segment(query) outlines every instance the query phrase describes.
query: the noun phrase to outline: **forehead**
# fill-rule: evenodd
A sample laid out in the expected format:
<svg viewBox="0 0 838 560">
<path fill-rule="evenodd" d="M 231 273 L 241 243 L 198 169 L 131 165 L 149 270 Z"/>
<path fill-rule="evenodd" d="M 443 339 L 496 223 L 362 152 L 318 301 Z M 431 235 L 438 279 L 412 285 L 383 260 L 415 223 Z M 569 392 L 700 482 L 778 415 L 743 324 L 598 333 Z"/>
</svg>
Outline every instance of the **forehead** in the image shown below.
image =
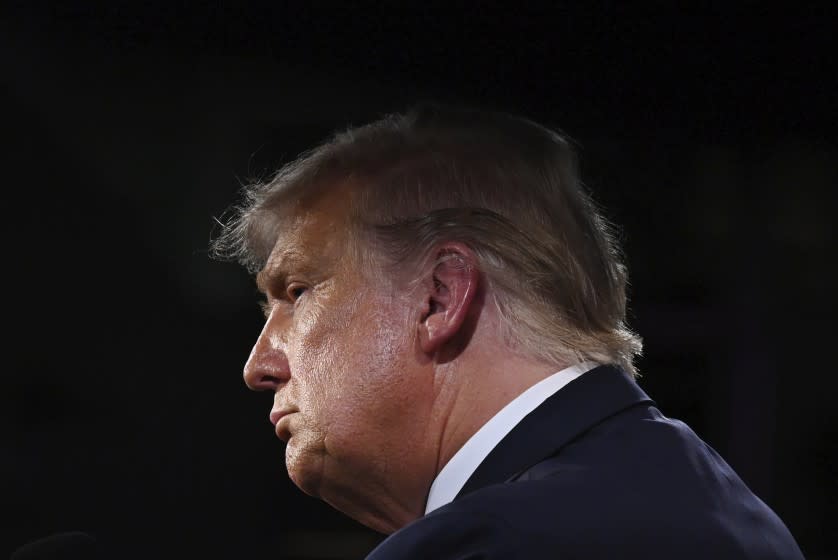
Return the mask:
<svg viewBox="0 0 838 560">
<path fill-rule="evenodd" d="M 345 252 L 350 226 L 348 193 L 346 189 L 336 189 L 311 201 L 301 201 L 285 211 L 278 227 L 275 241 L 264 267 L 257 275 L 257 284 L 262 287 L 271 280 L 295 270 L 336 266 Z"/>
</svg>

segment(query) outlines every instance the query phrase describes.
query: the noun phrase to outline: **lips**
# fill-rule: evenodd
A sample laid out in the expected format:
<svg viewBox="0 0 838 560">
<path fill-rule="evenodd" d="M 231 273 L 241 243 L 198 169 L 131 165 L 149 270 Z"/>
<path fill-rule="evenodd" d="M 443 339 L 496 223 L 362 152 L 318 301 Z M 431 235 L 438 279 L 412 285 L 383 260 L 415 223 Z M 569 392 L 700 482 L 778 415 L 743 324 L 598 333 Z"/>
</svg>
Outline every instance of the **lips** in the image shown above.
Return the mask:
<svg viewBox="0 0 838 560">
<path fill-rule="evenodd" d="M 287 443 L 291 436 L 289 428 L 289 421 L 281 421 L 285 418 L 288 417 L 292 414 L 297 412 L 297 410 L 291 409 L 276 409 L 271 411 L 270 416 L 270 421 L 274 426 L 277 437 Z"/>
<path fill-rule="evenodd" d="M 292 409 L 275 409 L 270 412 L 269 419 L 272 425 L 276 426 L 280 419 L 285 416 L 296 411 Z"/>
</svg>

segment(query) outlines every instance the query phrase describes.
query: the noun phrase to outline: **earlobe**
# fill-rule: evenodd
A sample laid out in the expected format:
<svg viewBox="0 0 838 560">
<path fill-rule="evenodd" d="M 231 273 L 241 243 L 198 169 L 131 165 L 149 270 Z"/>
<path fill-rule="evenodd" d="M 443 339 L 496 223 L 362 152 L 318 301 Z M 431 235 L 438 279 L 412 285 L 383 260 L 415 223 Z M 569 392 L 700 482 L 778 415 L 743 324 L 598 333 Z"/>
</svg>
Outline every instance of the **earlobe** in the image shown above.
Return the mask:
<svg viewBox="0 0 838 560">
<path fill-rule="evenodd" d="M 461 332 L 472 305 L 478 287 L 479 277 L 475 255 L 468 247 L 460 243 L 449 243 L 439 248 L 427 286 L 426 296 L 419 329 L 419 340 L 422 351 L 429 355 L 434 355 L 447 343 Z"/>
</svg>

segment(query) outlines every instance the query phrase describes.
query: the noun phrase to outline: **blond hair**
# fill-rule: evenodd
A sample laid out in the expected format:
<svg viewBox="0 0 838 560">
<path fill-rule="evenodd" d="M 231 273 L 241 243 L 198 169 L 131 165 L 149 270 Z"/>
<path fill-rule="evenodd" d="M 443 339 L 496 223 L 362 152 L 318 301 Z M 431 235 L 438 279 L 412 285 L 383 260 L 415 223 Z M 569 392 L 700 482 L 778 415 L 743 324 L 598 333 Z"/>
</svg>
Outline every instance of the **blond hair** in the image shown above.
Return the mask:
<svg viewBox="0 0 838 560">
<path fill-rule="evenodd" d="M 633 360 L 642 350 L 641 340 L 625 325 L 627 273 L 611 226 L 602 216 L 578 177 L 576 158 L 569 141 L 563 135 L 524 118 L 501 113 L 426 104 L 403 114 L 391 114 L 373 123 L 339 132 L 325 143 L 283 167 L 271 180 L 251 185 L 244 190 L 244 200 L 233 212 L 213 246 L 216 256 L 236 259 L 254 272 L 262 268 L 274 244 L 281 215 L 290 211 L 288 202 L 321 195 L 336 184 L 350 181 L 356 187 L 349 210 L 360 247 L 377 262 L 404 270 L 433 258 L 433 249 L 448 240 L 466 243 L 478 257 L 480 270 L 493 289 L 494 303 L 499 311 L 506 339 L 521 351 L 549 363 L 570 364 L 585 361 L 616 364 L 636 376 Z"/>
</svg>

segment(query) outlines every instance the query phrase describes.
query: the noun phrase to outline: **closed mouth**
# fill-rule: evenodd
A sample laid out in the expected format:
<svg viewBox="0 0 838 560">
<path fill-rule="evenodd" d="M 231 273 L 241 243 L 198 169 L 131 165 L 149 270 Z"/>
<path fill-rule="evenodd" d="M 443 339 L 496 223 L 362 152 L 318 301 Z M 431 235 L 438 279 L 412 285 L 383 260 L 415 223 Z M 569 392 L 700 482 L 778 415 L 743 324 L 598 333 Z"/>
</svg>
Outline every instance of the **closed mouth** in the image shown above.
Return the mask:
<svg viewBox="0 0 838 560">
<path fill-rule="evenodd" d="M 296 411 L 287 407 L 286 409 L 275 409 L 270 412 L 269 419 L 272 425 L 276 426 L 281 418 Z"/>
<path fill-rule="evenodd" d="M 289 428 L 289 421 L 282 422 L 283 419 L 297 412 L 297 410 L 289 409 L 282 409 L 280 410 L 273 410 L 270 414 L 270 421 L 274 426 L 276 435 L 282 440 L 287 443 L 291 436 Z"/>
</svg>

